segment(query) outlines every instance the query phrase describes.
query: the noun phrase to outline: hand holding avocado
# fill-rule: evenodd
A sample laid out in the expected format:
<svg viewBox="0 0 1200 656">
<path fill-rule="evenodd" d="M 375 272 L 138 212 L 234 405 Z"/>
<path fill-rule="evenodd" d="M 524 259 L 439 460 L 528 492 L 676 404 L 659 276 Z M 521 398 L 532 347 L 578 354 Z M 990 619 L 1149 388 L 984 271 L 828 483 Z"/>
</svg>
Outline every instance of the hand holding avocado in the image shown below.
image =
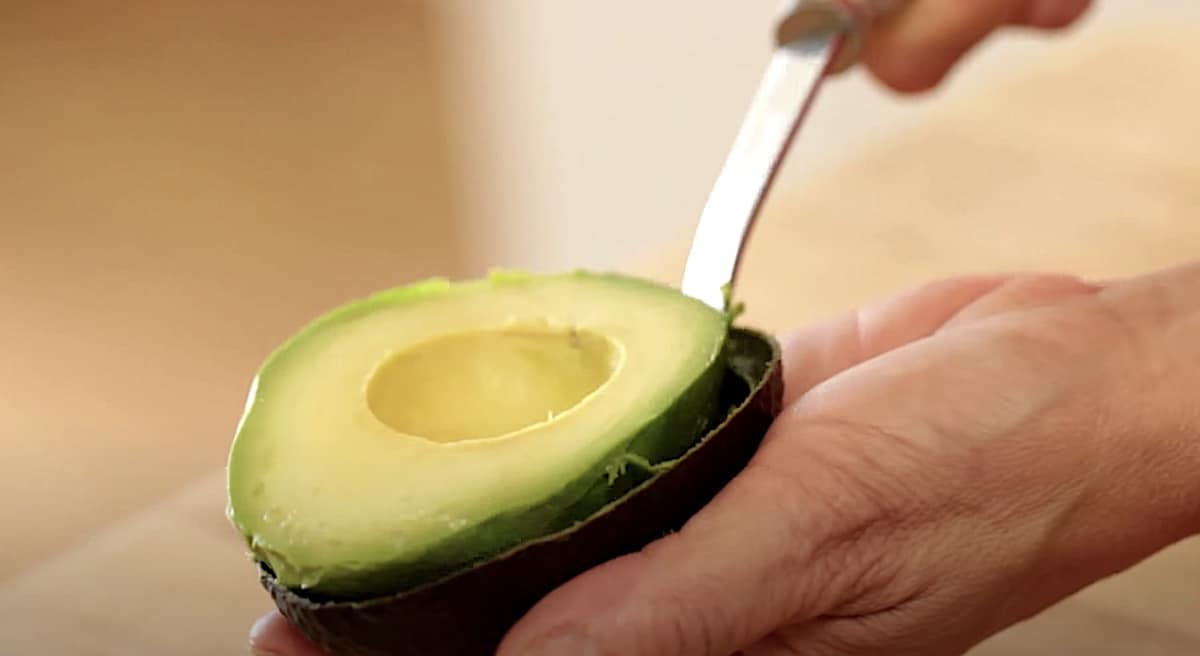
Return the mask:
<svg viewBox="0 0 1200 656">
<path fill-rule="evenodd" d="M 1027 276 L 952 279 L 925 286 L 796 334 L 784 344 L 785 406 L 750 465 L 679 533 L 592 570 L 546 597 L 506 638 L 502 656 L 549 654 L 656 656 L 713 656 L 775 654 L 954 654 L 1181 539 L 1200 533 L 1200 424 L 1193 397 L 1200 384 L 1200 264 L 1126 280 L 1092 284 L 1065 277 Z M 275 615 L 256 628 L 255 645 L 282 656 L 317 656 Z"/>
</svg>

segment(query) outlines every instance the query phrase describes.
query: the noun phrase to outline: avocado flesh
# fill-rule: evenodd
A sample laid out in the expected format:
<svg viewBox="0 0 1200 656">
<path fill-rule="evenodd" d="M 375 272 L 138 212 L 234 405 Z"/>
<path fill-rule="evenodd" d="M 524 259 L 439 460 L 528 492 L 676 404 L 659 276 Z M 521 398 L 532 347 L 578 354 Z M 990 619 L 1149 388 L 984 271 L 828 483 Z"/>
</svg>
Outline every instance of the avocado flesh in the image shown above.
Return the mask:
<svg viewBox="0 0 1200 656">
<path fill-rule="evenodd" d="M 778 344 L 768 336 L 741 328 L 732 328 L 726 347 L 727 366 L 718 413 L 723 419 L 676 460 L 659 466 L 655 474 L 586 519 L 554 534 L 524 544 L 487 561 L 426 584 L 374 598 L 349 601 L 325 601 L 278 584 L 267 567 L 262 564 L 262 583 L 282 613 L 329 656 L 491 656 L 508 629 L 546 594 L 593 567 L 639 549 L 663 535 L 679 529 L 745 467 L 782 407 L 783 378 Z"/>
<path fill-rule="evenodd" d="M 718 402 L 729 317 L 668 288 L 618 275 L 577 272 L 543 276 L 505 273 L 470 282 L 429 281 L 378 294 L 337 309 L 309 325 L 269 357 L 255 379 L 229 460 L 229 514 L 257 559 L 270 568 L 277 584 L 328 600 L 364 598 L 417 586 L 577 523 L 653 474 L 656 467 L 680 455 L 711 427 Z"/>
</svg>

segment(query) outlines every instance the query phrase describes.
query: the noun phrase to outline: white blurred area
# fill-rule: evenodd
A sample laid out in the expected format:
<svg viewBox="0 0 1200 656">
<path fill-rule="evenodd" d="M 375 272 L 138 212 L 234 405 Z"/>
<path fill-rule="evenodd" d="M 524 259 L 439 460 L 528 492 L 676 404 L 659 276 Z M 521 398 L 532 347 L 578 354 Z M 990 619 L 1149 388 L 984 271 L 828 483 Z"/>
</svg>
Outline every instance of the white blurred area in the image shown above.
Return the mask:
<svg viewBox="0 0 1200 656">
<path fill-rule="evenodd" d="M 582 266 L 620 267 L 695 223 L 769 55 L 768 34 L 776 2 L 769 0 L 735 3 L 689 1 L 577 3 L 552 0 L 503 0 L 485 5 L 440 2 L 450 53 L 447 72 L 463 142 L 455 145 L 464 163 L 472 225 L 470 249 L 477 260 L 542 269 Z M 1002 77 L 1019 75 L 1024 64 L 1051 51 L 1078 48 L 1089 34 L 1129 24 L 1200 20 L 1200 4 L 1190 0 L 1098 0 L 1085 21 L 1066 36 L 1010 30 L 969 57 L 939 91 L 916 98 L 896 98 L 858 70 L 827 84 L 790 157 L 783 185 L 798 176 L 819 173 L 934 109 L 942 98 L 974 93 Z"/>
</svg>

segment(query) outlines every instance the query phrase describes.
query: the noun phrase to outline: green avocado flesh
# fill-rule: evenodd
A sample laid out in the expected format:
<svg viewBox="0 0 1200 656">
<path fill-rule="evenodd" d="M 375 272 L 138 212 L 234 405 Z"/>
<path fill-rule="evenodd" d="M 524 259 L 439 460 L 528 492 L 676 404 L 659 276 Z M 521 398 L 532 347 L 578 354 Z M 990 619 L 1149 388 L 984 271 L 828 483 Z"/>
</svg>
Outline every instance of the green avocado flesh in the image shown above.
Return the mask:
<svg viewBox="0 0 1200 656">
<path fill-rule="evenodd" d="M 229 517 L 278 585 L 324 599 L 363 599 L 409 589 L 488 560 L 517 547 L 578 524 L 672 463 L 724 418 L 720 394 L 731 317 L 664 286 L 621 275 L 580 272 L 540 275 L 505 272 L 466 282 L 425 281 L 352 302 L 314 321 L 272 353 L 256 375 L 231 451 L 228 466 Z"/>
</svg>

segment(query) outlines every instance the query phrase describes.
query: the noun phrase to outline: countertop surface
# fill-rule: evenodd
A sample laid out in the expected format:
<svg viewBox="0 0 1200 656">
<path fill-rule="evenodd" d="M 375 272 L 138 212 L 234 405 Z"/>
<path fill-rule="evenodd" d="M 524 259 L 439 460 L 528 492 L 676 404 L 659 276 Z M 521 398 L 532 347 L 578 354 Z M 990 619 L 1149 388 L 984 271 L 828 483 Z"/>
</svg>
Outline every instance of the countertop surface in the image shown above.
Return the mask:
<svg viewBox="0 0 1200 656">
<path fill-rule="evenodd" d="M 1123 31 L 1089 36 L 1085 45 L 1042 62 L 979 95 L 936 107 L 925 119 L 820 176 L 805 176 L 802 161 L 792 161 L 750 247 L 738 293 L 750 309 L 744 321 L 772 329 L 785 329 L 931 277 L 970 271 L 1049 270 L 1108 277 L 1181 263 L 1200 254 L 1200 106 L 1200 30 L 1181 26 L 1175 31 Z M 0 649 L 3 653 L 99 656 L 136 654 L 211 655 L 244 653 L 245 628 L 270 604 L 225 517 L 222 471 L 212 467 L 158 500 L 91 527 L 61 547 L 42 534 L 8 527 L 3 546 L 27 558 L 0 580 Z M 1200 543 L 1184 543 L 989 641 L 975 651 L 980 656 L 1026 656 L 1066 654 L 1172 656 L 1200 653 Z M 674 282 L 683 260 L 688 237 L 682 234 L 675 246 L 632 268 Z M 30 394 L 16 418 L 48 416 L 86 400 L 55 398 L 39 410 Z M 2 502 L 13 518 L 38 514 L 38 498 L 12 490 Z M 207 349 L 175 352 L 170 357 L 193 358 L 211 370 L 223 361 L 218 343 Z M 0 370 L 0 382 L 16 390 L 19 377 L 38 376 L 38 367 Z M 10 340 L 36 340 L 39 327 L 6 325 Z M 188 416 L 185 405 L 174 409 L 173 425 L 212 419 Z M 223 455 L 209 441 L 200 460 L 218 463 Z M 115 412 L 95 414 L 96 422 L 129 420 Z M 134 385 L 115 367 L 109 385 Z M 76 485 L 119 486 L 121 481 L 78 481 Z"/>
</svg>

